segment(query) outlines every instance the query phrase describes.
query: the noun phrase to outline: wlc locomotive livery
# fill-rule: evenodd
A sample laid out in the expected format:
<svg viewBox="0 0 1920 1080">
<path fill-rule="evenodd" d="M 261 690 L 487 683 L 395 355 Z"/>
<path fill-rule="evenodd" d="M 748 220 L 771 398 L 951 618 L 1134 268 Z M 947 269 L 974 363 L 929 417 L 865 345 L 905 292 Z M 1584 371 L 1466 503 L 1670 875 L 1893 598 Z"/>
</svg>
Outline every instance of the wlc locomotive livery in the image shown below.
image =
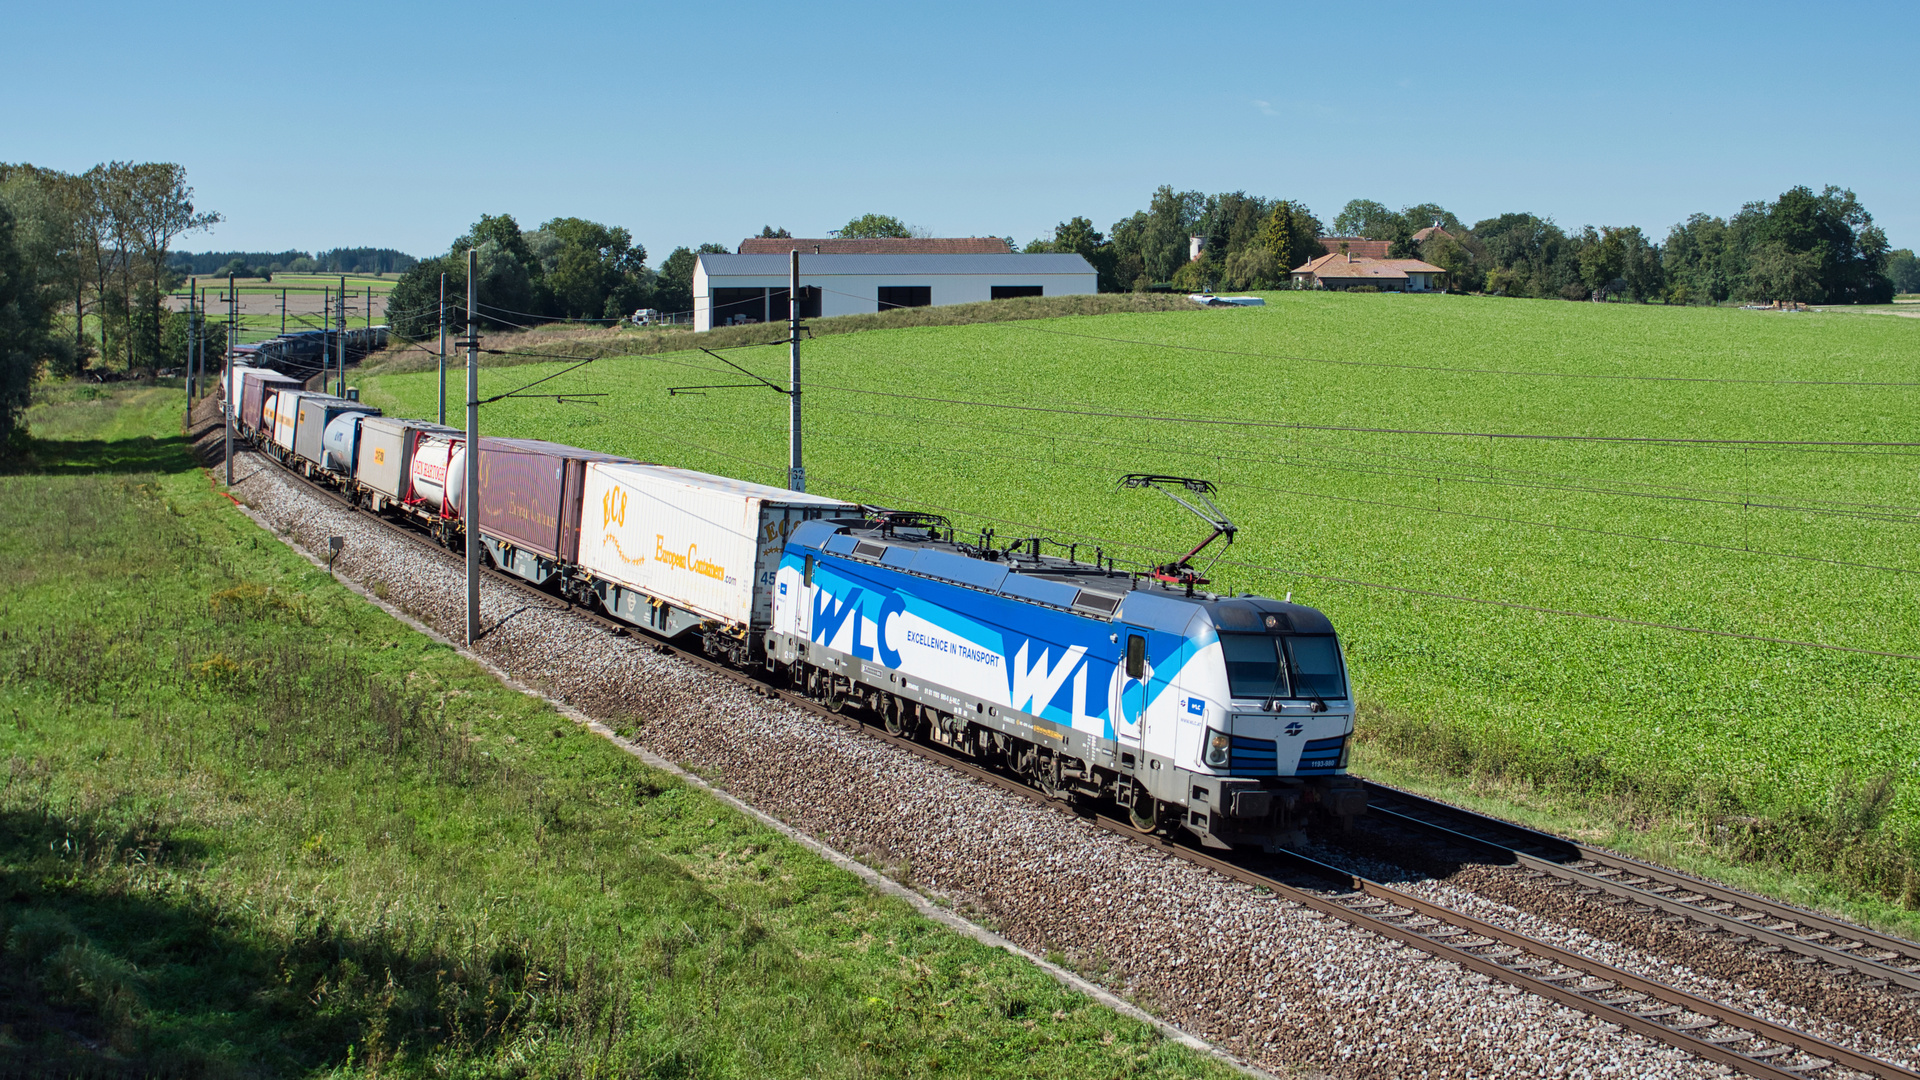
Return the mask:
<svg viewBox="0 0 1920 1080">
<path fill-rule="evenodd" d="M 829 705 L 850 699 L 879 714 L 888 730 L 1000 761 L 1051 794 L 1113 799 L 1142 831 L 1186 831 L 1210 846 L 1283 844 L 1315 817 L 1347 820 L 1365 809 L 1364 791 L 1343 777 L 1354 714 L 1337 638 L 1328 620 L 1313 608 L 1252 596 L 1215 598 L 1066 558 L 1034 554 L 1024 543 L 1003 551 L 956 543 L 937 520 L 883 514 L 858 522 L 820 521 L 800 526 L 789 539 L 776 581 L 768 659 Z"/>
<path fill-rule="evenodd" d="M 1115 802 L 1141 832 L 1188 835 L 1212 847 L 1287 845 L 1314 827 L 1344 824 L 1365 811 L 1364 789 L 1345 775 L 1354 708 L 1337 634 L 1314 608 L 1256 596 L 1207 594 L 1185 559 L 1141 574 L 1117 570 L 1109 560 L 1042 554 L 1040 540 L 962 542 L 942 517 L 888 510 L 533 440 L 481 438 L 478 492 L 464 491 L 465 434 L 430 422 L 381 416 L 368 406 L 301 390 L 276 377 L 236 367 L 235 419 L 240 435 L 288 467 L 342 490 L 356 507 L 405 521 L 458 548 L 471 524 L 491 565 L 664 638 L 695 641 L 706 653 L 840 710 L 861 710 L 897 736 L 923 740 L 1013 772 L 1056 798 Z M 1231 540 L 1233 526 L 1174 494 Z M 1179 481 L 1211 511 L 1203 481 Z M 1136 486 L 1171 479 L 1133 476 Z"/>
</svg>

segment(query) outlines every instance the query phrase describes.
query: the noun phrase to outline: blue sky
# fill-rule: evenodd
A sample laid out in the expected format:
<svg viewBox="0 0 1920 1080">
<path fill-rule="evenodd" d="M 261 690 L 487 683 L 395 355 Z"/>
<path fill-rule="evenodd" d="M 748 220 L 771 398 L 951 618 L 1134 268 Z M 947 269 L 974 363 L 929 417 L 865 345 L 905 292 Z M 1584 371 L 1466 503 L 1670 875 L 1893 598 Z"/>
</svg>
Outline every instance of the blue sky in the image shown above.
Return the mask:
<svg viewBox="0 0 1920 1080">
<path fill-rule="evenodd" d="M 1724 215 L 1797 184 L 1851 186 L 1898 246 L 1920 247 L 1920 141 L 1913 116 L 1920 4 L 1525 4 L 1425 5 L 909 4 L 253 3 L 241 4 L 11 4 L 0 75 L 0 158 L 78 171 L 108 158 L 182 162 L 201 203 L 228 221 L 179 247 L 252 250 L 367 245 L 436 254 L 481 213 L 511 212 L 525 226 L 573 214 L 628 227 L 658 261 L 676 244 L 733 243 L 769 224 L 816 236 L 863 212 L 891 213 L 936 235 L 1041 235 L 1077 213 L 1103 227 L 1144 205 L 1156 185 L 1300 199 L 1328 221 L 1349 198 L 1440 203 L 1469 221 L 1523 209 L 1567 225 L 1639 225 L 1656 237 L 1695 210 Z"/>
</svg>

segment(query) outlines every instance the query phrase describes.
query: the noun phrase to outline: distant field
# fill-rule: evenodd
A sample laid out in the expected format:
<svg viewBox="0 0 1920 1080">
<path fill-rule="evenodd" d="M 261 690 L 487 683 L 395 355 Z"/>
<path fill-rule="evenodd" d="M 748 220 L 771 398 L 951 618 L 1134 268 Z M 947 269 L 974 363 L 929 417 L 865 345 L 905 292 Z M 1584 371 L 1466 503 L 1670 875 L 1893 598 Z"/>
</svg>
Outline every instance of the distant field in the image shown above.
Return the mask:
<svg viewBox="0 0 1920 1080">
<path fill-rule="evenodd" d="M 279 275 L 270 283 L 236 281 L 244 343 L 258 341 L 280 333 L 283 326 L 287 332 L 322 328 L 324 320 L 336 319 L 339 301 L 339 277 Z M 386 322 L 388 295 L 393 281 L 348 276 L 346 300 L 349 325 L 368 326 L 370 306 L 372 324 Z M 227 317 L 226 280 L 201 278 L 199 282 L 205 307 L 212 319 L 223 323 Z M 168 298 L 168 308 L 178 311 L 187 308 L 188 299 L 185 287 Z"/>
<path fill-rule="evenodd" d="M 1042 534 L 1142 560 L 1176 554 L 1200 535 L 1198 523 L 1148 495 L 1114 490 L 1121 473 L 1150 471 L 1211 477 L 1243 532 L 1215 573 L 1219 588 L 1285 595 L 1327 609 L 1341 628 L 1364 703 L 1366 753 L 1603 800 L 1621 820 L 1679 821 L 1681 847 L 1702 836 L 1733 856 L 1836 873 L 1859 889 L 1916 904 L 1920 661 L 1664 630 L 1497 606 L 1502 603 L 1919 656 L 1919 450 L 1502 439 L 1430 432 L 1579 434 L 1656 438 L 1918 441 L 1920 328 L 1907 321 L 1488 299 L 1278 293 L 1262 308 L 883 331 L 822 338 L 805 345 L 809 485 L 816 491 L 949 513 L 963 529 L 993 526 L 1001 537 Z M 763 389 L 668 397 L 668 386 L 742 381 L 701 353 L 603 360 L 542 389 L 610 392 L 598 405 L 521 399 L 487 407 L 487 427 L 771 482 L 784 476 L 785 400 Z M 362 382 L 369 401 L 424 416 L 435 400 L 429 375 L 394 375 Z M 559 369 L 535 364 L 483 372 L 482 394 L 499 393 Z M 786 369 L 779 349 L 734 348 L 729 357 L 779 381 Z M 1293 430 L 1288 424 L 1406 431 Z"/>
<path fill-rule="evenodd" d="M 317 289 L 326 288 L 338 288 L 342 274 L 297 274 L 285 272 L 273 275 L 269 282 L 256 277 L 237 277 L 234 284 L 243 292 L 260 291 L 276 292 L 283 288 Z M 400 275 L 394 274 L 384 276 L 349 274 L 344 276 L 348 287 L 357 289 L 371 286 L 377 291 L 390 291 L 398 282 Z M 224 288 L 227 281 L 226 274 L 212 275 L 182 275 L 183 283 L 188 280 L 198 280 L 202 286 L 215 285 Z"/>
</svg>

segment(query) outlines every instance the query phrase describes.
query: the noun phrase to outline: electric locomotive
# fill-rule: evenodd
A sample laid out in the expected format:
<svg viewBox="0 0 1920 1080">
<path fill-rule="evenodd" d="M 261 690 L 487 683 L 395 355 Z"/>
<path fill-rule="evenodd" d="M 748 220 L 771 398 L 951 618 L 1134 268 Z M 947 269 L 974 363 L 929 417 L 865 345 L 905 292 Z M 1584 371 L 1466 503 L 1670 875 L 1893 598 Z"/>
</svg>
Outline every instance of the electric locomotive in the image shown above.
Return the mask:
<svg viewBox="0 0 1920 1080">
<path fill-rule="evenodd" d="M 1093 563 L 1041 554 L 1039 539 L 1005 546 L 960 543 L 937 516 L 884 514 L 862 523 L 826 520 L 803 523 L 792 532 L 774 582 L 773 621 L 764 641 L 768 664 L 834 708 L 869 708 L 893 734 L 920 738 L 1009 767 L 1055 797 L 1109 799 L 1126 808 L 1135 829 L 1162 835 L 1185 831 L 1208 847 L 1278 847 L 1300 842 L 1309 827 L 1346 824 L 1366 809 L 1365 789 L 1344 775 L 1353 727 L 1353 701 L 1335 629 L 1318 609 L 1248 594 L 1224 596 L 1195 591 L 1204 580 L 1177 565 L 1143 576 L 1117 570 L 1097 556 Z"/>
</svg>

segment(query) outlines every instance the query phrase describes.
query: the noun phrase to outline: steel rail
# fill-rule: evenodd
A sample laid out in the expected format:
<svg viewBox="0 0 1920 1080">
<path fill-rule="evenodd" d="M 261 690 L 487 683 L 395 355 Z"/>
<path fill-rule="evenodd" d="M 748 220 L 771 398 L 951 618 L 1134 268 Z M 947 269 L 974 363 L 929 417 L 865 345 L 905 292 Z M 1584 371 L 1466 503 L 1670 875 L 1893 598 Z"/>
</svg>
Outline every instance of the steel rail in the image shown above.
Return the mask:
<svg viewBox="0 0 1920 1080">
<path fill-rule="evenodd" d="M 951 753 L 907 737 L 890 735 L 856 717 L 650 635 L 654 648 L 729 679 L 754 692 L 778 700 L 1012 794 L 1073 813 L 1097 827 L 1402 944 L 1762 1080 L 1804 1080 L 1808 1074 L 1835 1064 L 1890 1080 L 1920 1080 L 1919 1073 L 1491 924 L 1303 855 L 1282 853 L 1280 860 L 1319 875 L 1337 878 L 1357 896 L 1353 903 L 1287 884 L 1268 874 L 1208 852 L 1142 833 L 1113 817 L 1082 812 L 1023 783 Z M 551 609 L 579 614 L 620 636 L 634 637 L 634 627 L 551 594 L 518 577 L 487 566 L 486 575 L 544 603 Z M 391 532 L 445 554 L 445 547 L 390 517 L 367 515 Z M 289 476 L 351 510 L 358 510 L 344 495 L 263 454 Z M 1663 1002 L 1654 1008 L 1635 1008 L 1636 1001 L 1605 1001 L 1607 993 Z M 1774 1065 L 1771 1060 L 1798 1051 L 1811 1059 L 1796 1065 Z M 1404 916 L 1363 909 L 1405 908 Z M 1555 965 L 1568 971 L 1540 974 L 1538 969 Z M 1734 1028 L 1733 1034 L 1706 1034 L 1716 1028 Z M 1740 1043 L 1759 1043 L 1744 1051 L 1731 1049 Z M 1591 987 L 1565 985 L 1583 982 L 1602 983 Z M 1701 1021 L 1684 1020 L 1686 1013 L 1703 1017 Z"/>
<path fill-rule="evenodd" d="M 1364 781 L 1369 791 L 1369 812 L 1447 839 L 1493 851 L 1521 867 L 1803 955 L 1884 982 L 1920 992 L 1920 945 L 1808 910 L 1555 836 L 1375 781 Z M 1512 842 L 1466 831 L 1433 819 L 1435 815 L 1514 838 Z M 1864 955 L 1869 950 L 1892 955 L 1883 957 Z M 1595 870 L 1576 865 L 1583 862 L 1602 868 Z"/>
</svg>

